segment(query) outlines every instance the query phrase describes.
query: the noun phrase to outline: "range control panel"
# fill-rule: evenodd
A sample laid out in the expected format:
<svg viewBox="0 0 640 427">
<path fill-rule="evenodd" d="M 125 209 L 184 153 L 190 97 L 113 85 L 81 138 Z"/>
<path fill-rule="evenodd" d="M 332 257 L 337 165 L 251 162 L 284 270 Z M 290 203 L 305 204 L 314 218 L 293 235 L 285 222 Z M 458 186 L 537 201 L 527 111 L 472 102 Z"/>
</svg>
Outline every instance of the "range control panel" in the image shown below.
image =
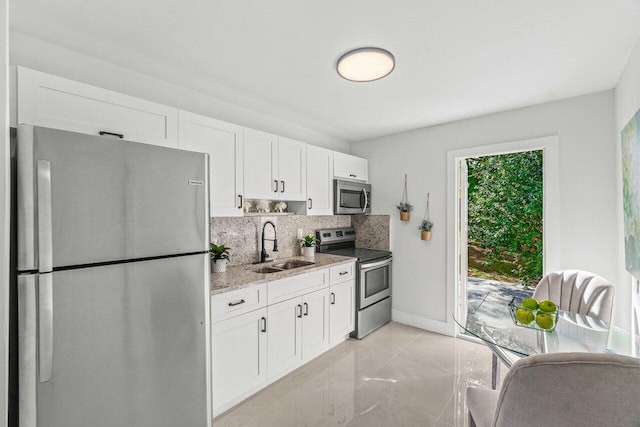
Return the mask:
<svg viewBox="0 0 640 427">
<path fill-rule="evenodd" d="M 316 232 L 316 237 L 320 244 L 323 245 L 342 242 L 355 241 L 356 237 L 356 233 L 354 228 L 349 227 L 346 228 L 323 229 Z"/>
</svg>

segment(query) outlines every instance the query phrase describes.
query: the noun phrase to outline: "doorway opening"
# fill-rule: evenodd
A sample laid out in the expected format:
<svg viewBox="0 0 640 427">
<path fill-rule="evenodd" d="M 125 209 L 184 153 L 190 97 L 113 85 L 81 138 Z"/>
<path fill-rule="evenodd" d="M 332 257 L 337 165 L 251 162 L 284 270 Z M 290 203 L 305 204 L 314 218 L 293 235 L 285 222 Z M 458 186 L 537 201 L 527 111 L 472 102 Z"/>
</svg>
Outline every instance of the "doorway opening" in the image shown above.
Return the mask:
<svg viewBox="0 0 640 427">
<path fill-rule="evenodd" d="M 460 228 L 459 232 L 461 265 L 460 280 L 462 305 L 466 307 L 466 329 L 471 331 L 482 326 L 482 317 L 490 314 L 500 305 L 508 304 L 513 298 L 522 299 L 531 295 L 535 286 L 542 277 L 543 262 L 543 151 L 539 149 L 460 158 L 459 202 Z"/>
</svg>

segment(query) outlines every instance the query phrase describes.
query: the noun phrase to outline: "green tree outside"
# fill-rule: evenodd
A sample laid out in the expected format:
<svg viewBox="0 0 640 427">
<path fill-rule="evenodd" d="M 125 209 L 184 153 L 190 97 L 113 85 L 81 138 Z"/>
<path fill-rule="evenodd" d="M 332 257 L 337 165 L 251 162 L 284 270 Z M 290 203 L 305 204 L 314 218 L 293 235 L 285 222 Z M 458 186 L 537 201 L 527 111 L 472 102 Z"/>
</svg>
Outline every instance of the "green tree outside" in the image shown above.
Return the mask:
<svg viewBox="0 0 640 427">
<path fill-rule="evenodd" d="M 496 274 L 496 278 L 503 280 L 510 278 L 515 282 L 535 286 L 542 276 L 543 186 L 543 159 L 541 150 L 481 157 L 467 159 L 468 171 L 468 230 L 469 244 L 480 248 L 480 261 L 484 267 L 483 271 Z"/>
</svg>

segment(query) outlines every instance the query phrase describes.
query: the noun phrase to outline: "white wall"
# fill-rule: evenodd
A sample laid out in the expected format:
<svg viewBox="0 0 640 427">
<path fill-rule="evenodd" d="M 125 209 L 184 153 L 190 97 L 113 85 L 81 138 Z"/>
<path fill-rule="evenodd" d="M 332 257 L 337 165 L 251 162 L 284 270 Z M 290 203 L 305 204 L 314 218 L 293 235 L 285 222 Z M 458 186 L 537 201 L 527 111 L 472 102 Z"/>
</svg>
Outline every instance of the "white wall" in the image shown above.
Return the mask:
<svg viewBox="0 0 640 427">
<path fill-rule="evenodd" d="M 619 271 L 618 280 L 620 285 L 618 289 L 618 302 L 625 304 L 635 303 L 636 307 L 640 310 L 640 295 L 635 287 L 631 275 L 626 272 L 624 264 L 624 230 L 622 204 L 622 182 L 621 159 L 621 132 L 624 127 L 640 107 L 640 40 L 636 45 L 622 74 L 619 82 L 615 90 L 615 148 L 617 169 L 616 181 L 617 185 L 617 214 L 619 225 L 617 234 L 618 240 L 619 261 L 618 266 Z"/>
<path fill-rule="evenodd" d="M 447 190 L 447 151 L 471 147 L 531 139 L 544 136 L 559 135 L 559 181 L 560 204 L 557 218 L 553 218 L 561 231 L 547 242 L 557 248 L 558 259 L 546 259 L 547 269 L 574 268 L 592 271 L 614 282 L 618 280 L 618 230 L 616 156 L 611 147 L 614 142 L 614 91 L 603 92 L 422 129 L 353 144 L 352 153 L 369 159 L 370 177 L 374 193 L 373 212 L 392 214 L 391 233 L 391 246 L 394 253 L 394 316 L 399 320 L 436 330 L 453 315 L 447 311 L 447 249 L 446 232 L 448 219 L 446 210 Z M 410 223 L 400 223 L 395 206 L 401 199 L 403 174 L 408 173 L 409 197 L 415 208 Z M 431 218 L 435 224 L 431 243 L 422 242 L 416 228 L 424 212 L 426 192 L 431 192 Z M 629 308 L 618 302 L 615 308 L 614 318 L 618 324 L 626 324 L 629 314 Z"/>
<path fill-rule="evenodd" d="M 14 66 L 19 65 L 123 93 L 218 119 L 296 139 L 304 142 L 338 151 L 349 152 L 349 146 L 347 142 L 311 129 L 297 125 L 282 118 L 274 117 L 265 112 L 261 112 L 196 91 L 100 60 L 96 58 L 19 33 L 11 31 L 10 62 Z M 12 126 L 16 123 L 14 108 L 12 108 Z"/>
</svg>

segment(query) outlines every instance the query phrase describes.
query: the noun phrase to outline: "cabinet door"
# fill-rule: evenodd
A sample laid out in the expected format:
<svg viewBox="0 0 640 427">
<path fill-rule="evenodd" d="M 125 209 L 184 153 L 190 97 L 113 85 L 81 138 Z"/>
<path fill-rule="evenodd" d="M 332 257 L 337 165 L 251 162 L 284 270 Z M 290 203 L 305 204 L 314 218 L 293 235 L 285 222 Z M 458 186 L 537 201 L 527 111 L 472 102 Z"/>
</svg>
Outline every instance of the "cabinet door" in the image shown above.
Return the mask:
<svg viewBox="0 0 640 427">
<path fill-rule="evenodd" d="M 184 111 L 179 111 L 179 138 L 178 147 L 187 150 L 208 153 L 210 164 L 210 204 L 211 216 L 242 216 L 243 166 L 243 128 L 239 126 Z"/>
<path fill-rule="evenodd" d="M 329 344 L 329 294 L 328 289 L 324 289 L 303 296 L 302 342 L 303 346 L 302 355 L 304 360 L 309 360 L 326 350 Z"/>
<path fill-rule="evenodd" d="M 265 323 L 267 316 L 267 309 L 263 308 L 212 325 L 212 397 L 214 413 L 219 411 L 222 407 L 244 393 L 258 386 L 267 380 L 267 361 L 266 357 L 267 337 L 265 330 Z"/>
<path fill-rule="evenodd" d="M 244 196 L 248 199 L 260 199 L 277 200 L 280 189 L 277 166 L 278 160 L 278 136 L 251 129 L 245 128 L 244 133 Z"/>
<path fill-rule="evenodd" d="M 287 138 L 279 137 L 278 152 L 278 173 L 280 185 L 279 192 L 279 200 L 302 201 L 306 200 L 306 166 L 307 144 Z"/>
<path fill-rule="evenodd" d="M 302 302 L 301 298 L 295 298 L 277 304 L 271 305 L 267 308 L 268 317 L 267 335 L 268 333 L 268 375 L 270 378 L 277 377 L 297 367 L 302 362 L 301 332 L 302 310 Z"/>
<path fill-rule="evenodd" d="M 330 330 L 330 343 L 332 344 L 344 340 L 345 336 L 354 330 L 355 312 L 355 280 L 351 280 L 330 287 L 330 293 L 329 320 Z"/>
<path fill-rule="evenodd" d="M 18 123 L 28 124 L 88 134 L 98 135 L 101 131 L 120 135 L 126 140 L 177 148 L 177 130 L 178 113 L 177 109 L 71 80 L 24 68 L 18 67 Z"/>
<path fill-rule="evenodd" d="M 343 178 L 353 180 L 364 181 L 368 181 L 368 160 L 366 159 L 338 152 L 334 152 L 334 176 L 338 178 Z"/>
<path fill-rule="evenodd" d="M 307 150 L 307 215 L 333 215 L 333 187 L 332 183 L 333 177 L 333 151 L 314 146 L 308 145 Z"/>
</svg>

